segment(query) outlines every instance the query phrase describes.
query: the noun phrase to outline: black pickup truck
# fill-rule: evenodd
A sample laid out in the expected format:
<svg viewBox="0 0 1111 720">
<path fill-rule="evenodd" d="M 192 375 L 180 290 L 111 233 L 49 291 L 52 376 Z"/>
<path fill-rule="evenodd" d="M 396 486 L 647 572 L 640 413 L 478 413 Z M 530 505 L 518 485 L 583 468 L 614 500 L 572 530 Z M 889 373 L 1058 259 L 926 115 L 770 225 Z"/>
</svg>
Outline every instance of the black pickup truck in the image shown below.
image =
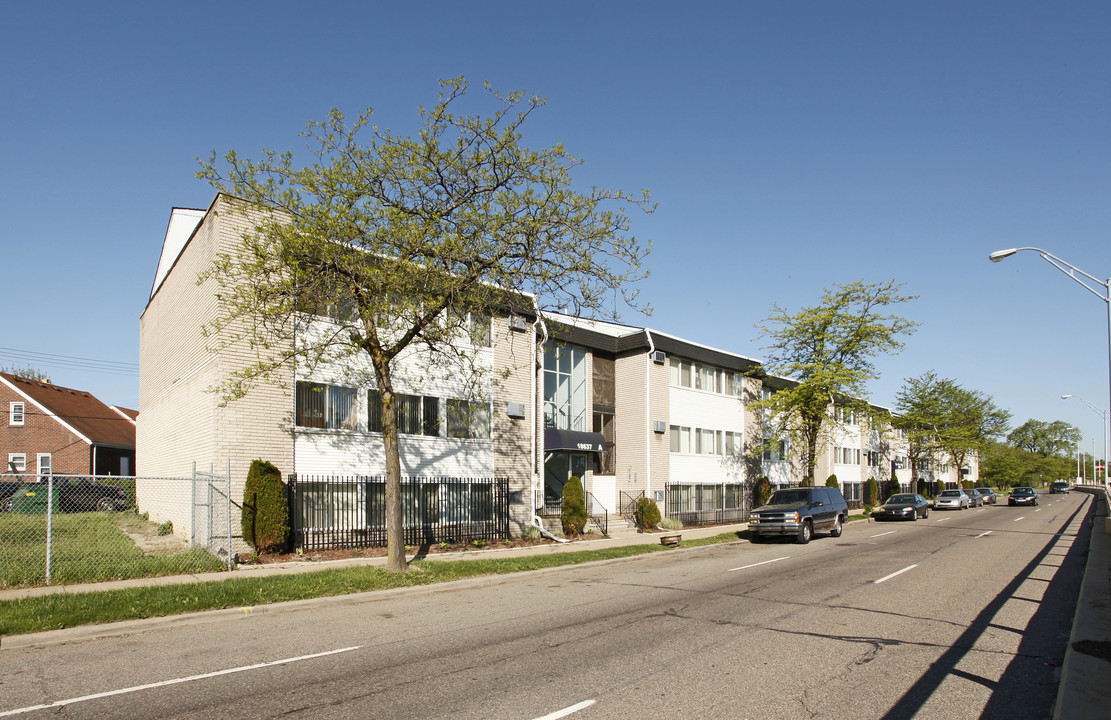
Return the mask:
<svg viewBox="0 0 1111 720">
<path fill-rule="evenodd" d="M 776 490 L 769 499 L 768 503 L 753 510 L 750 515 L 749 528 L 753 542 L 761 542 L 764 537 L 793 536 L 799 544 L 808 543 L 816 531 L 828 531 L 832 537 L 840 537 L 848 514 L 847 503 L 839 489 L 826 487 L 800 487 Z"/>
</svg>

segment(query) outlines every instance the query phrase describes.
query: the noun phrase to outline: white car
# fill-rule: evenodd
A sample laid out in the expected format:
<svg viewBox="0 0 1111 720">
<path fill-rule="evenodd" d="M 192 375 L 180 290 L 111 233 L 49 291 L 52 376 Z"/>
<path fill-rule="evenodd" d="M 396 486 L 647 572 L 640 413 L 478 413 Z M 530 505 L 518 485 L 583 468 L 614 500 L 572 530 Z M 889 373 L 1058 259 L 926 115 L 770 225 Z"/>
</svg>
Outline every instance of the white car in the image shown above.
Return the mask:
<svg viewBox="0 0 1111 720">
<path fill-rule="evenodd" d="M 970 506 L 970 498 L 964 490 L 958 489 L 952 490 L 945 490 L 940 493 L 935 500 L 935 509 L 955 509 L 962 510 Z"/>
</svg>

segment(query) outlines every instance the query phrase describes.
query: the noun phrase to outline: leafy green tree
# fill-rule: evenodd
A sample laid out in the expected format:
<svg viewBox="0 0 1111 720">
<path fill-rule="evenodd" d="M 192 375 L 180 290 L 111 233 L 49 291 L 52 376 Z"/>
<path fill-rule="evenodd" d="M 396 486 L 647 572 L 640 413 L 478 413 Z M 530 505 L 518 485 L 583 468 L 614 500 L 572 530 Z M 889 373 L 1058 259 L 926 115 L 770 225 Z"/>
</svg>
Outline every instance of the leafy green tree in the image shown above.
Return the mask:
<svg viewBox="0 0 1111 720">
<path fill-rule="evenodd" d="M 970 454 L 983 452 L 992 440 L 997 438 L 1006 431 L 1010 417 L 1009 412 L 995 405 L 991 397 L 981 392 L 964 388 L 952 380 L 939 380 L 936 386 L 938 397 L 938 412 L 936 416 L 939 448 L 947 455 L 952 466 L 961 469 Z"/>
<path fill-rule="evenodd" d="M 1081 434 L 1079 429 L 1062 421 L 1047 422 L 1030 419 L 1008 434 L 1007 440 L 1012 446 L 1020 448 L 1044 457 L 1067 455 L 1080 442 Z"/>
<path fill-rule="evenodd" d="M 766 341 L 766 371 L 791 380 L 769 398 L 753 404 L 764 411 L 765 423 L 775 436 L 789 435 L 799 440 L 804 449 L 803 466 L 804 478 L 812 481 L 820 452 L 826 439 L 825 428 L 835 420 L 830 415 L 831 405 L 844 399 L 866 397 L 866 383 L 879 376 L 873 360 L 880 355 L 898 353 L 903 347 L 902 338 L 914 331 L 916 323 L 887 311 L 914 298 L 900 294 L 902 286 L 894 281 L 871 284 L 858 281 L 825 289 L 819 305 L 805 308 L 793 314 L 776 303 L 760 329 Z"/>
<path fill-rule="evenodd" d="M 33 366 L 25 366 L 7 365 L 5 366 L 0 366 L 0 372 L 5 372 L 16 376 L 35 381 L 46 382 L 50 382 L 49 373 Z"/>
<path fill-rule="evenodd" d="M 891 420 L 893 427 L 899 430 L 906 443 L 908 466 L 916 473 L 920 462 L 931 458 L 940 450 L 937 426 L 942 413 L 940 405 L 939 379 L 932 370 L 919 377 L 906 379 L 896 398 L 895 407 L 896 413 Z"/>
<path fill-rule="evenodd" d="M 218 389 L 227 403 L 291 362 L 310 368 L 321 362 L 364 369 L 366 384 L 376 386 L 382 410 L 386 471 L 387 568 L 405 571 L 395 379 L 399 358 L 418 356 L 438 365 L 472 369 L 474 355 L 467 352 L 468 312 L 559 309 L 579 316 L 615 318 L 614 299 L 619 294 L 630 308 L 642 309 L 632 285 L 648 274 L 641 266 L 650 249 L 631 236 L 626 207 L 652 211 L 646 190 L 636 194 L 596 187 L 582 193 L 572 189 L 572 171 L 581 163 L 559 145 L 537 151 L 522 145 L 522 125 L 545 101 L 517 90 L 503 95 L 487 87 L 497 107 L 489 117 L 455 114 L 455 108 L 468 92 L 462 77 L 444 81 L 437 103 L 419 110 L 420 130 L 416 136 L 403 136 L 371 126 L 369 108 L 350 125 L 338 109 L 305 130 L 310 161 L 296 165 L 292 152 L 265 151 L 260 160 L 241 159 L 234 151 L 202 162 L 198 176 L 243 202 L 237 206 L 252 226 L 236 252 L 220 256 L 202 279 L 217 282 L 222 315 L 206 329 L 224 344 L 244 344 L 258 352 L 258 362 L 227 376 Z M 332 316 L 333 330 L 314 334 L 312 343 L 293 343 L 306 317 Z"/>
</svg>

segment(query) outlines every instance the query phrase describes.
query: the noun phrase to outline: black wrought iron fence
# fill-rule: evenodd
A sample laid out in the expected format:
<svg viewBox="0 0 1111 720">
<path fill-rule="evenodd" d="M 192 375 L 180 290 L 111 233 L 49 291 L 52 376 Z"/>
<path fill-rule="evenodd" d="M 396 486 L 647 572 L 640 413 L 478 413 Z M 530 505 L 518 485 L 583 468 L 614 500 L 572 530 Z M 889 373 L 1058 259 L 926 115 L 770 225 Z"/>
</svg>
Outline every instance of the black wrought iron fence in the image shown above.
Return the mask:
<svg viewBox="0 0 1111 720">
<path fill-rule="evenodd" d="M 692 526 L 744 522 L 747 518 L 747 510 L 745 506 L 745 485 L 740 483 L 703 484 L 691 483 L 670 483 L 665 485 L 666 509 L 664 514 L 669 517 L 678 519 L 684 526 Z"/>
<path fill-rule="evenodd" d="M 620 491 L 619 496 L 619 506 L 618 511 L 621 516 L 629 518 L 634 517 L 636 512 L 636 503 L 640 498 L 645 497 L 645 493 L 641 491 L 635 494 L 624 491 Z"/>
<path fill-rule="evenodd" d="M 385 476 L 322 476 L 290 475 L 287 482 L 293 547 L 305 549 L 376 547 L 386 545 L 386 527 Z M 499 539 L 509 537 L 509 478 L 402 477 L 402 530 L 405 545 Z"/>
</svg>

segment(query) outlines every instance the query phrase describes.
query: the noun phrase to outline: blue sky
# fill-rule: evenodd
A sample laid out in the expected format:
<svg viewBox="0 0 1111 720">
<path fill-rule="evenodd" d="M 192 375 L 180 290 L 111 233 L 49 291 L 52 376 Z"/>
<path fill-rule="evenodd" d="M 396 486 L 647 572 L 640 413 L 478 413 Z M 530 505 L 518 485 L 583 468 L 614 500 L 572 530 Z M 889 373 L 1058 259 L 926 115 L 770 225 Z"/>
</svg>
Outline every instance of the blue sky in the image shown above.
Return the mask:
<svg viewBox="0 0 1111 720">
<path fill-rule="evenodd" d="M 545 96 L 549 104 L 525 127 L 528 145 L 562 144 L 587 163 L 575 175 L 582 183 L 651 191 L 658 211 L 634 218 L 634 234 L 655 244 L 642 294 L 655 308 L 651 318 L 626 313 L 622 319 L 759 359 L 764 354 L 756 328 L 775 301 L 793 311 L 816 302 L 823 288 L 837 283 L 898 279 L 916 299 L 902 313 L 922 324 L 902 354 L 881 359 L 871 400 L 889 406 L 904 379 L 931 370 L 991 395 L 1016 419 L 1064 420 L 1080 426 L 1102 455 L 1102 420 L 1068 393 L 1108 406 L 1107 306 L 1031 252 L 991 265 L 989 252 L 1015 246 L 1039 246 L 1102 278 L 1111 275 L 1111 6 L 1105 2 L 690 2 L 471 2 L 379 3 L 361 2 L 19 3 L 6 8 L 0 32 L 0 217 L 8 303 L 0 325 L 0 364 L 33 364 L 48 370 L 57 384 L 89 390 L 107 402 L 138 407 L 138 328 L 172 206 L 207 208 L 214 190 L 194 177 L 197 157 L 232 149 L 254 158 L 264 148 L 300 150 L 298 131 L 334 106 L 351 115 L 371 105 L 378 125 L 402 134 L 415 131 L 416 106 L 435 100 L 438 79 L 456 75 Z M 122 372 L 91 371 L 86 362 L 64 363 L 46 355 L 99 360 Z"/>
</svg>

